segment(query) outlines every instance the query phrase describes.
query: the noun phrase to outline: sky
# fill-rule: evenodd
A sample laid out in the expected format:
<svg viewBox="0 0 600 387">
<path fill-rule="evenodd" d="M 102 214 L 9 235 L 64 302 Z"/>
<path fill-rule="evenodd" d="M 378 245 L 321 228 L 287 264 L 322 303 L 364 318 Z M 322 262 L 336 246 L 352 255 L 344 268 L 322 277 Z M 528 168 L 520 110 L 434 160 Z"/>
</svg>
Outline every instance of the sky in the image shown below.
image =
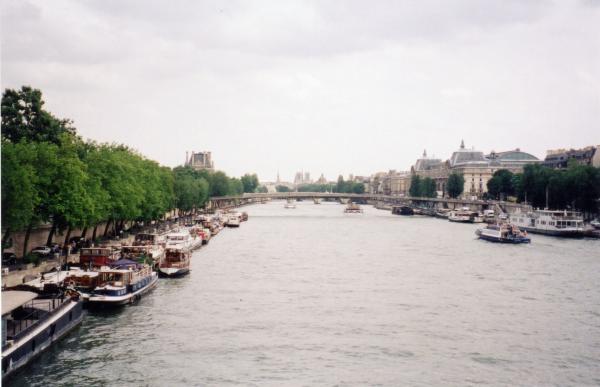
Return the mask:
<svg viewBox="0 0 600 387">
<path fill-rule="evenodd" d="M 216 168 L 234 176 L 256 172 L 262 181 L 273 181 L 279 170 L 282 180 L 292 180 L 295 172 L 302 170 L 334 180 L 340 174 L 369 175 L 381 171 L 409 169 L 426 148 L 428 155 L 447 160 L 463 138 L 466 146 L 486 152 L 519 148 L 543 159 L 547 149 L 600 145 L 600 0 L 546 1 L 499 0 L 343 1 L 304 1 L 85 0 L 1 0 L 1 89 L 29 85 L 42 90 L 47 109 L 60 118 L 72 118 L 80 136 L 98 141 L 123 143 L 171 168 L 184 162 L 186 151 L 211 150 Z"/>
</svg>

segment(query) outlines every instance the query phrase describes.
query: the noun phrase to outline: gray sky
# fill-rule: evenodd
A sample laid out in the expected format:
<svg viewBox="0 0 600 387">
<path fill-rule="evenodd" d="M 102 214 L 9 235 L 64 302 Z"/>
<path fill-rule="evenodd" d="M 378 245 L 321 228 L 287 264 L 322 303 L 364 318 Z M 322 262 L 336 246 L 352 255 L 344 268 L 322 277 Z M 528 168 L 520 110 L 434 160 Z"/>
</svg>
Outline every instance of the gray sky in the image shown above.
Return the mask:
<svg viewBox="0 0 600 387">
<path fill-rule="evenodd" d="M 60 117 L 71 117 L 82 136 L 100 141 L 123 142 L 167 166 L 182 164 L 186 150 L 212 150 L 216 167 L 234 176 L 255 171 L 262 180 L 273 180 L 278 169 L 283 179 L 291 180 L 296 170 L 310 171 L 315 179 L 322 171 L 329 180 L 340 174 L 368 175 L 378 171 L 409 169 L 423 149 L 446 160 L 464 137 L 466 145 L 484 151 L 520 148 L 543 158 L 547 149 L 600 144 L 600 1 L 461 1 L 192 1 L 104 0 L 54 1 L 2 0 L 2 88 L 17 88 L 26 83 L 43 91 L 48 109 Z"/>
</svg>

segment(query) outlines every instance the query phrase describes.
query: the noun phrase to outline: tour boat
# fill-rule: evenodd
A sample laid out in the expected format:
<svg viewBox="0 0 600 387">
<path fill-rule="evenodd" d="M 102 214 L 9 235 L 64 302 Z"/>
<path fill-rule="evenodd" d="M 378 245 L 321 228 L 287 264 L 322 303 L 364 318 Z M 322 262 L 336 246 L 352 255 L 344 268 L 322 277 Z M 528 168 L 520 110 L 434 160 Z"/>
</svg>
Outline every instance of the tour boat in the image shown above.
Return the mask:
<svg viewBox="0 0 600 387">
<path fill-rule="evenodd" d="M 287 201 L 285 205 L 284 206 L 285 209 L 294 209 L 297 207 L 291 199 L 287 199 Z"/>
<path fill-rule="evenodd" d="M 90 306 L 115 306 L 128 304 L 140 299 L 143 295 L 156 286 L 158 279 L 157 273 L 151 269 L 149 265 L 139 263 L 124 259 L 121 259 L 113 264 L 110 268 L 104 267 L 97 271 L 97 275 L 93 277 L 92 287 L 90 286 L 88 292 L 83 291 L 83 287 L 80 287 L 80 293 L 84 301 Z"/>
<path fill-rule="evenodd" d="M 321 204 L 321 198 L 313 198 L 314 204 Z"/>
<path fill-rule="evenodd" d="M 349 202 L 347 206 L 344 211 L 346 213 L 363 213 L 363 211 L 359 204 Z"/>
<path fill-rule="evenodd" d="M 450 211 L 448 216 L 448 220 L 452 222 L 471 223 L 479 223 L 483 222 L 482 217 L 476 212 L 471 210 L 467 207 L 463 207 L 462 209 Z"/>
<path fill-rule="evenodd" d="M 590 225 L 596 229 L 600 229 L 600 220 L 597 219 L 592 221 L 591 220 Z"/>
<path fill-rule="evenodd" d="M 518 244 L 523 243 L 530 243 L 531 241 L 525 232 L 521 232 L 517 226 L 510 224 L 504 223 L 497 225 L 488 225 L 487 227 L 476 230 L 476 234 L 481 239 L 493 242 Z"/>
<path fill-rule="evenodd" d="M 2 379 L 4 379 L 23 366 L 55 342 L 75 328 L 82 320 L 84 313 L 82 307 L 82 301 L 75 295 L 65 295 L 61 293 L 51 294 L 40 294 L 36 292 L 21 290 L 7 290 L 2 292 Z"/>
<path fill-rule="evenodd" d="M 535 210 L 528 213 L 517 212 L 510 215 L 510 223 L 517 225 L 521 229 L 525 230 L 529 232 L 554 236 L 573 237 L 582 237 L 584 234 L 584 221 L 581 214 L 573 211 L 547 210 Z"/>
<path fill-rule="evenodd" d="M 166 248 L 165 256 L 159 267 L 159 275 L 169 277 L 175 277 L 187 274 L 190 270 L 190 260 L 191 254 L 190 250 L 181 248 Z"/>
</svg>

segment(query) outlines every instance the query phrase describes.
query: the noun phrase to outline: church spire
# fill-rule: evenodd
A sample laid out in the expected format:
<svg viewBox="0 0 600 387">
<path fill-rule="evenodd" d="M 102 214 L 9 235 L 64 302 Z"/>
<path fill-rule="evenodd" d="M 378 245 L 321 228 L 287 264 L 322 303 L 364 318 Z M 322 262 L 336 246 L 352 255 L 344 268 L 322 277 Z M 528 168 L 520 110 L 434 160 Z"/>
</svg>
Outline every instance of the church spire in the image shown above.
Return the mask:
<svg viewBox="0 0 600 387">
<path fill-rule="evenodd" d="M 464 140 L 461 139 L 461 142 L 460 149 L 465 149 Z"/>
</svg>

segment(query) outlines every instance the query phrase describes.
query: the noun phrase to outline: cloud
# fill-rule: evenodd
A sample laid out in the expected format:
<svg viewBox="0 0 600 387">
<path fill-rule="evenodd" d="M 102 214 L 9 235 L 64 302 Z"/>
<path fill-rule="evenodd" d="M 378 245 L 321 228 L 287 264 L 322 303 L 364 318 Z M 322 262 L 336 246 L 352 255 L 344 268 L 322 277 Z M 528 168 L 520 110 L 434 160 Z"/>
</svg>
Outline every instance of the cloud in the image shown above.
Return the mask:
<svg viewBox="0 0 600 387">
<path fill-rule="evenodd" d="M 212 149 L 217 166 L 235 175 L 252 170 L 267 178 L 274 176 L 278 168 L 283 176 L 301 168 L 333 178 L 340 173 L 368 174 L 380 170 L 407 170 L 424 148 L 440 157 L 448 157 L 462 139 L 483 150 L 521 148 L 542 157 L 546 148 L 578 146 L 599 142 L 600 92 L 598 88 L 600 77 L 600 8 L 586 1 L 555 2 L 487 1 L 456 0 L 450 3 L 430 0 L 415 2 L 387 1 L 223 1 L 87 0 L 80 1 L 2 0 L 2 80 L 4 88 L 30 84 L 43 90 L 48 107 L 60 116 L 73 118 L 82 135 L 100 140 L 126 142 L 150 157 L 172 166 L 180 163 L 186 149 Z"/>
</svg>

